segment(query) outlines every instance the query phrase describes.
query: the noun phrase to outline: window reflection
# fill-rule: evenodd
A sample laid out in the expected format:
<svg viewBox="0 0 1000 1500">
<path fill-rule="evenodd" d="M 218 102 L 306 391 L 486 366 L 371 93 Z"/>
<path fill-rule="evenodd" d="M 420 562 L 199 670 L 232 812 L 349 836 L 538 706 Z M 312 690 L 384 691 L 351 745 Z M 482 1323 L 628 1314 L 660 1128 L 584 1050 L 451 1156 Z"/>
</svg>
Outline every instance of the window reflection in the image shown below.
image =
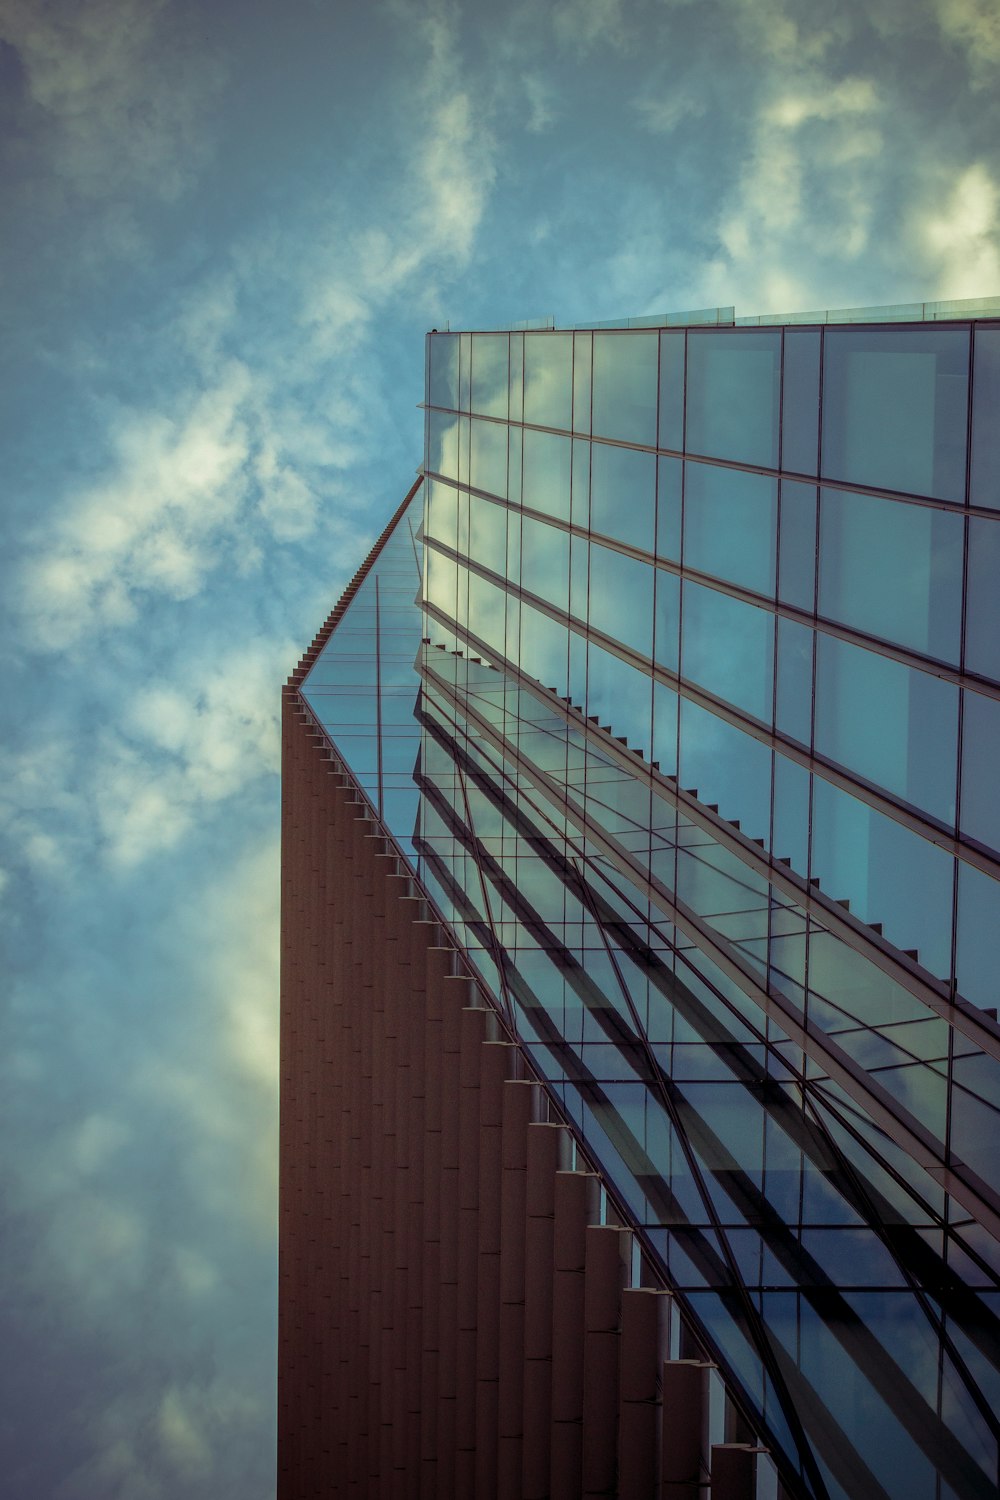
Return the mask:
<svg viewBox="0 0 1000 1500">
<path fill-rule="evenodd" d="M 998 793 L 998 771 L 1000 767 L 1000 702 L 967 689 L 964 695 L 964 709 L 962 747 L 962 786 L 961 823 L 964 831 L 979 842 L 1000 853 L 1000 797 Z"/>
<path fill-rule="evenodd" d="M 1000 520 L 969 518 L 966 620 L 966 669 L 1000 682 L 1000 555 Z"/>
<path fill-rule="evenodd" d="M 958 501 L 964 501 L 969 330 L 925 326 L 909 330 L 827 329 L 825 336 L 823 444 L 823 474 L 830 478 Z"/>
<path fill-rule="evenodd" d="M 472 420 L 471 429 L 470 482 L 473 487 L 504 497 L 507 492 L 507 427 L 498 423 Z"/>
<path fill-rule="evenodd" d="M 685 334 L 681 331 L 660 333 L 660 366 L 658 446 L 679 451 L 684 448 L 684 390 Z"/>
<path fill-rule="evenodd" d="M 596 442 L 591 447 L 590 500 L 590 525 L 594 531 L 652 552 L 654 547 L 656 463 L 655 454 L 615 447 Z"/>
<path fill-rule="evenodd" d="M 769 724 L 772 716 L 773 653 L 774 617 L 763 610 L 686 580 L 683 587 L 683 628 L 682 673 L 713 693 Z"/>
<path fill-rule="evenodd" d="M 778 451 L 778 399 L 780 364 L 780 331 L 720 333 L 693 330 L 688 335 L 686 423 L 686 449 L 690 453 L 776 467 Z"/>
<path fill-rule="evenodd" d="M 684 516 L 684 565 L 731 580 L 765 595 L 775 594 L 776 481 L 768 476 L 688 461 L 685 467 Z"/>
<path fill-rule="evenodd" d="M 523 420 L 527 423 L 569 430 L 572 423 L 573 377 L 573 335 L 569 333 L 531 333 L 524 335 L 524 381 Z"/>
<path fill-rule="evenodd" d="M 654 569 L 650 565 L 595 544 L 591 548 L 590 571 L 590 625 L 648 657 L 652 652 L 653 598 Z"/>
<path fill-rule="evenodd" d="M 428 337 L 428 380 L 427 399 L 430 404 L 454 410 L 458 407 L 459 335 L 435 334 Z"/>
<path fill-rule="evenodd" d="M 957 663 L 959 652 L 963 533 L 963 517 L 929 507 L 919 507 L 844 491 L 824 489 L 821 498 L 819 612 L 856 628 L 943 659 Z"/>
<path fill-rule="evenodd" d="M 522 504 L 526 506 L 566 520 L 570 519 L 570 484 L 572 447 L 570 438 L 525 429 L 523 438 Z"/>
<path fill-rule="evenodd" d="M 655 446 L 657 414 L 656 406 L 658 339 L 657 333 L 598 333 L 593 338 L 593 430 L 595 435 Z"/>
<path fill-rule="evenodd" d="M 472 337 L 471 412 L 502 418 L 508 416 L 508 381 L 509 377 L 508 336 L 504 334 L 479 334 Z"/>
<path fill-rule="evenodd" d="M 970 500 L 977 505 L 1000 509 L 1000 445 L 997 416 L 1000 411 L 1000 328 L 978 327 L 975 334 L 975 345 L 973 385 L 972 465 L 970 483 Z"/>
<path fill-rule="evenodd" d="M 815 486 L 782 480 L 780 494 L 780 532 L 778 550 L 778 597 L 783 601 L 813 613 L 815 607 L 817 544 L 817 494 Z"/>
<path fill-rule="evenodd" d="M 815 749 L 898 797 L 917 806 L 944 823 L 953 825 L 955 812 L 958 689 L 950 683 L 820 632 L 817 641 Z"/>
<path fill-rule="evenodd" d="M 819 407 L 820 333 L 818 329 L 786 329 L 784 333 L 782 396 L 782 413 L 781 464 L 783 469 L 813 475 L 817 473 L 819 421 Z"/>
</svg>

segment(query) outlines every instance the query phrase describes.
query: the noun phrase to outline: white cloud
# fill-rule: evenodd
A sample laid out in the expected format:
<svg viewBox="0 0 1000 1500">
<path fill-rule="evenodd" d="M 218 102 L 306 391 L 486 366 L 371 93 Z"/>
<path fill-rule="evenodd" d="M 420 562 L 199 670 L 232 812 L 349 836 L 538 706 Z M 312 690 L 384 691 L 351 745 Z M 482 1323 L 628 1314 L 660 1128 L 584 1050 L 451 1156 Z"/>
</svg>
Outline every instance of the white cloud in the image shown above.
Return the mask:
<svg viewBox="0 0 1000 1500">
<path fill-rule="evenodd" d="M 996 89 L 997 68 L 1000 63 L 1000 10 L 994 0 L 932 0 L 932 7 L 944 37 L 962 51 L 969 70 L 970 82 L 974 89 L 987 88 Z"/>
<path fill-rule="evenodd" d="M 66 1159 L 76 1173 L 88 1177 L 104 1169 L 130 1138 L 130 1130 L 122 1121 L 104 1113 L 94 1112 L 85 1117 L 76 1130 L 68 1148 Z"/>
<path fill-rule="evenodd" d="M 883 144 L 883 103 L 872 81 L 860 76 L 831 81 L 818 69 L 801 69 L 794 87 L 783 80 L 763 98 L 751 127 L 747 158 L 715 229 L 722 253 L 706 266 L 702 284 L 704 303 L 736 303 L 738 313 L 787 312 L 830 304 L 831 288 L 823 279 L 831 256 L 844 267 L 859 262 L 869 245 L 878 196 L 873 190 L 873 176 Z"/>
<path fill-rule="evenodd" d="M 529 132 L 535 134 L 543 133 L 550 128 L 557 116 L 558 110 L 555 91 L 551 85 L 540 72 L 528 70 L 520 73 L 520 82 L 528 108 L 526 127 Z"/>
<path fill-rule="evenodd" d="M 552 24 L 557 44 L 577 53 L 584 53 L 598 47 L 608 47 L 624 51 L 634 43 L 634 33 L 626 18 L 626 7 L 623 0 L 558 0 L 551 10 Z"/>
<path fill-rule="evenodd" d="M 933 270 L 937 297 L 945 299 L 997 295 L 1000 291 L 1000 185 L 984 164 L 980 162 L 968 166 L 958 177 L 950 191 L 943 191 L 934 206 L 917 215 L 915 233 Z"/>
<path fill-rule="evenodd" d="M 24 72 L 28 96 L 34 108 L 34 123 L 42 130 L 48 163 L 55 177 L 75 196 L 99 201 L 138 188 L 153 196 L 174 200 L 188 184 L 207 156 L 206 107 L 221 82 L 221 71 L 203 45 L 193 46 L 173 24 L 166 0 L 89 0 L 82 5 L 70 0 L 4 0 L 0 8 L 0 37 L 17 50 Z M 116 233 L 134 246 L 132 224 L 118 218 Z"/>
<path fill-rule="evenodd" d="M 201 1392 L 193 1393 L 194 1401 L 185 1398 L 176 1387 L 171 1387 L 164 1394 L 158 1414 L 157 1429 L 159 1440 L 170 1465 L 183 1477 L 196 1477 L 205 1473 L 212 1465 L 211 1449 L 204 1432 L 201 1417 Z"/>
<path fill-rule="evenodd" d="M 670 134 L 685 118 L 698 118 L 704 115 L 708 107 L 708 101 L 703 92 L 687 85 L 683 78 L 671 79 L 669 88 L 665 94 L 651 94 L 634 101 L 633 107 L 645 129 L 655 134 Z"/>
</svg>

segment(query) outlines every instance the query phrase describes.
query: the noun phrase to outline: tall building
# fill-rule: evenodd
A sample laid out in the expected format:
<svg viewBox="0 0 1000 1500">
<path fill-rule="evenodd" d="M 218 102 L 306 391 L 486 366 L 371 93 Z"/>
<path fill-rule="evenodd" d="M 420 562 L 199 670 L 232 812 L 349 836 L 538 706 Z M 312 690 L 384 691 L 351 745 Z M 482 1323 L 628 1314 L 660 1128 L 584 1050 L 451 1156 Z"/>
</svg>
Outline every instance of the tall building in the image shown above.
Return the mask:
<svg viewBox="0 0 1000 1500">
<path fill-rule="evenodd" d="M 986 1500 L 997 1495 L 1000 1400 L 1000 304 L 928 306 L 780 320 L 734 320 L 732 310 L 621 326 L 428 335 L 423 470 L 285 689 L 279 1497 L 307 1495 L 809 1497 L 813 1500 Z"/>
</svg>

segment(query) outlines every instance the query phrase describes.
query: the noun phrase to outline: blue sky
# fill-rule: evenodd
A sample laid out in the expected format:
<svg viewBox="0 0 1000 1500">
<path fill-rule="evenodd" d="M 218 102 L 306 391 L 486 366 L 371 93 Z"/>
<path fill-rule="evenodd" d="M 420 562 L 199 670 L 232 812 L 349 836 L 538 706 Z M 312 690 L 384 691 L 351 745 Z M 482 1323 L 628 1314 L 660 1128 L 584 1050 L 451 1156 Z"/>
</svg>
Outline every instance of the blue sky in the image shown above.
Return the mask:
<svg viewBox="0 0 1000 1500">
<path fill-rule="evenodd" d="M 3 483 L 0 805 L 0 936 L 6 956 L 0 1041 L 4 1320 L 1 1470 L 10 1494 L 40 1500 L 263 1500 L 273 1493 L 275 1284 L 278 714 L 280 684 L 412 478 L 421 454 L 423 332 L 436 324 L 487 326 L 548 314 L 567 322 L 732 303 L 745 313 L 1000 294 L 1000 14 L 991 0 L 879 0 L 824 6 L 772 0 L 556 0 L 551 4 L 274 0 L 0 0 L 0 166 L 5 225 L 0 273 Z"/>
</svg>

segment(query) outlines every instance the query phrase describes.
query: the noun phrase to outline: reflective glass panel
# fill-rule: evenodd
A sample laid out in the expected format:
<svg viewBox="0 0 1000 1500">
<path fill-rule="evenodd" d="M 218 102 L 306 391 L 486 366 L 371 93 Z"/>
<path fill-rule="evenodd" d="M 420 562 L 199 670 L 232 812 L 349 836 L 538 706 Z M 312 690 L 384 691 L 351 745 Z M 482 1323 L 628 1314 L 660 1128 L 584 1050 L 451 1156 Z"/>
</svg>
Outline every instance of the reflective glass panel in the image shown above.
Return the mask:
<svg viewBox="0 0 1000 1500">
<path fill-rule="evenodd" d="M 962 745 L 962 780 L 961 825 L 965 834 L 1000 853 L 1000 702 L 967 689 L 964 696 L 964 711 Z"/>
<path fill-rule="evenodd" d="M 966 669 L 1000 681 L 1000 520 L 972 517 L 969 521 L 966 621 Z"/>
<path fill-rule="evenodd" d="M 569 430 L 571 426 L 573 390 L 573 335 L 569 333 L 545 333 L 524 334 L 524 379 L 523 420 L 527 423 Z"/>
<path fill-rule="evenodd" d="M 507 491 L 507 427 L 501 423 L 472 420 L 471 427 L 470 485 L 505 498 Z"/>
<path fill-rule="evenodd" d="M 961 515 L 845 491 L 823 489 L 821 499 L 819 613 L 871 634 L 955 663 L 959 659 L 963 533 L 964 521 Z"/>
<path fill-rule="evenodd" d="M 591 548 L 590 571 L 590 624 L 646 656 L 652 656 L 654 568 L 650 565 L 595 544 Z"/>
<path fill-rule="evenodd" d="M 590 526 L 594 531 L 651 552 L 654 548 L 656 463 L 655 454 L 594 442 L 591 448 L 590 503 Z"/>
<path fill-rule="evenodd" d="M 813 631 L 790 619 L 778 618 L 777 668 L 775 728 L 808 746 L 811 739 L 812 705 Z"/>
<path fill-rule="evenodd" d="M 686 580 L 683 586 L 683 626 L 682 675 L 767 723 L 772 721 L 772 704 L 774 619 L 769 612 Z"/>
<path fill-rule="evenodd" d="M 778 575 L 778 597 L 783 601 L 813 613 L 815 606 L 817 543 L 817 494 L 815 486 L 782 480 L 780 495 L 780 523 Z"/>
<path fill-rule="evenodd" d="M 681 700 L 679 780 L 684 788 L 697 788 L 699 800 L 717 806 L 721 817 L 736 822 L 749 837 L 767 840 L 770 823 L 771 782 L 771 753 L 770 748 L 689 700 Z"/>
<path fill-rule="evenodd" d="M 719 332 L 692 330 L 688 337 L 686 419 L 686 450 L 691 453 L 775 467 L 778 454 L 778 400 L 780 365 L 780 332 Z"/>
<path fill-rule="evenodd" d="M 840 480 L 959 501 L 964 501 L 969 330 L 926 326 L 919 329 L 895 330 L 834 328 L 826 330 L 823 399 L 823 475 Z"/>
<path fill-rule="evenodd" d="M 505 567 L 507 543 L 507 509 L 475 497 L 470 505 L 469 550 L 470 556 L 491 570 L 503 575 Z"/>
<path fill-rule="evenodd" d="M 660 373 L 658 447 L 679 450 L 683 449 L 685 337 L 683 332 L 663 332 L 660 336 Z"/>
<path fill-rule="evenodd" d="M 681 515 L 683 464 L 681 460 L 673 457 L 658 458 L 657 469 L 657 528 L 656 551 L 658 556 L 680 562 L 681 550 Z"/>
<path fill-rule="evenodd" d="M 818 776 L 814 783 L 812 876 L 818 880 L 823 891 L 837 901 L 849 901 L 851 911 L 865 922 L 882 924 L 885 937 L 900 949 L 918 951 L 921 964 L 943 979 L 950 975 L 953 859 L 940 848 Z"/>
<path fill-rule="evenodd" d="M 457 417 L 430 410 L 427 414 L 427 466 L 429 470 L 451 478 L 459 478 L 459 421 Z"/>
<path fill-rule="evenodd" d="M 973 504 L 1000 509 L 1000 328 L 977 327 L 975 333 L 973 388 L 972 461 L 970 483 L 970 499 Z"/>
<path fill-rule="evenodd" d="M 523 516 L 522 523 L 521 583 L 523 587 L 564 612 L 569 610 L 569 534 L 540 521 Z"/>
<path fill-rule="evenodd" d="M 591 429 L 592 375 L 593 359 L 593 342 L 592 335 L 585 333 L 576 333 L 574 337 L 574 348 L 573 431 L 580 433 L 589 433 Z"/>
<path fill-rule="evenodd" d="M 817 473 L 819 421 L 819 390 L 820 334 L 818 329 L 786 329 L 784 334 L 782 404 L 781 463 L 783 469 L 813 475 Z"/>
<path fill-rule="evenodd" d="M 979 1007 L 996 1010 L 1000 1003 L 1000 967 L 997 963 L 997 935 L 1000 931 L 1000 882 L 959 860 L 958 865 L 958 910 L 956 976 L 959 994 Z"/>
<path fill-rule="evenodd" d="M 652 446 L 656 444 L 658 335 L 654 333 L 596 333 L 593 338 L 593 431 L 596 436 L 613 438 Z"/>
<path fill-rule="evenodd" d="M 958 689 L 952 684 L 819 632 L 818 640 L 815 737 L 816 751 L 841 764 L 894 795 L 921 808 L 946 824 L 953 824 L 955 810 Z"/>
<path fill-rule="evenodd" d="M 458 408 L 459 335 L 435 334 L 428 336 L 428 382 L 427 399 L 430 404 L 454 410 Z"/>
<path fill-rule="evenodd" d="M 570 438 L 525 429 L 523 440 L 522 501 L 524 506 L 567 520 L 570 518 L 570 491 L 572 443 Z"/>
<path fill-rule="evenodd" d="M 712 465 L 688 462 L 685 471 L 683 559 L 685 566 L 716 575 L 770 596 L 775 592 L 776 503 L 777 483 L 772 477 Z"/>
<path fill-rule="evenodd" d="M 508 385 L 509 381 L 508 336 L 504 334 L 479 334 L 472 337 L 471 406 L 471 412 L 507 419 L 508 411 Z"/>
</svg>

